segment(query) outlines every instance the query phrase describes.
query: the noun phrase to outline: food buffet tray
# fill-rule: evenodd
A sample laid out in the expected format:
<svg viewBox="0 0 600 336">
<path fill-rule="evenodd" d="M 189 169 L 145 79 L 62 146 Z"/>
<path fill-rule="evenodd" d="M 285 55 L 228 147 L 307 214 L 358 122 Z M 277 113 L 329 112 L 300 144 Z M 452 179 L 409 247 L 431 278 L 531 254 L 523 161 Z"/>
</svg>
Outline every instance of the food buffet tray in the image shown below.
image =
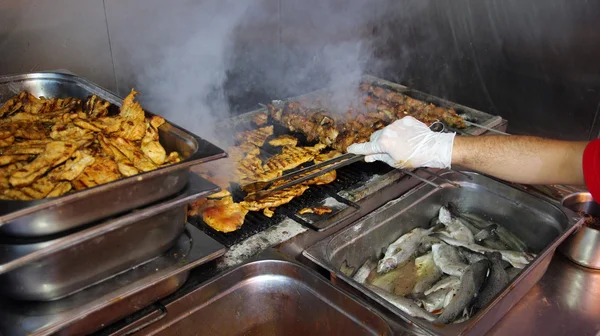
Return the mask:
<svg viewBox="0 0 600 336">
<path fill-rule="evenodd" d="M 187 203 L 217 191 L 218 187 L 194 174 L 189 172 L 190 181 L 182 193 L 168 200 L 107 221 L 67 236 L 48 241 L 32 242 L 24 242 L 20 240 L 0 240 L 0 294 L 16 300 L 41 301 L 55 300 L 83 289 L 158 256 L 170 249 L 184 230 L 186 221 Z"/>
<path fill-rule="evenodd" d="M 307 267 L 295 262 L 272 250 L 268 250 L 257 257 L 222 274 L 183 296 L 163 305 L 167 316 L 153 323 L 147 318 L 136 323 L 137 335 L 304 335 L 375 335 L 384 336 L 393 334 L 385 320 L 358 300 L 336 288 Z M 147 327 L 141 328 L 138 323 L 144 323 Z"/>
<path fill-rule="evenodd" d="M 181 162 L 154 170 L 55 198 L 30 201 L 0 201 L 0 234 L 24 237 L 37 237 L 54 234 L 140 207 L 171 196 L 182 190 L 187 182 L 188 173 L 191 166 L 226 156 L 225 152 L 216 146 L 168 121 L 159 128 L 160 141 L 167 152 L 176 151 L 184 158 Z M 52 97 L 72 97 L 84 99 L 94 94 L 116 106 L 121 106 L 123 100 L 110 92 L 82 78 L 68 74 L 52 73 L 31 73 L 0 77 L 0 103 L 22 91 L 27 91 L 36 96 Z M 149 116 L 154 115 L 146 111 Z"/>
<path fill-rule="evenodd" d="M 354 224 L 336 234 L 321 241 L 304 251 L 305 256 L 354 288 L 396 315 L 417 333 L 443 335 L 481 335 L 486 333 L 544 274 L 558 245 L 572 233 L 583 222 L 580 216 L 569 210 L 490 178 L 474 173 L 448 173 L 443 176 L 459 185 L 459 188 L 448 183 L 442 183 L 440 189 L 424 184 L 373 212 Z M 446 325 L 434 324 L 405 314 L 386 301 L 340 271 L 342 265 L 357 269 L 369 258 L 379 257 L 381 252 L 400 236 L 416 227 L 426 227 L 441 207 L 451 201 L 455 203 L 463 211 L 484 217 L 505 226 L 523 240 L 537 257 L 525 268 L 485 307 L 465 322 Z"/>
<path fill-rule="evenodd" d="M 184 234 L 180 235 L 175 245 L 163 255 L 147 263 L 63 299 L 49 302 L 17 302 L 0 298 L 0 335 L 7 336 L 27 335 L 31 336 L 54 335 L 84 335 L 89 334 L 107 325 L 146 307 L 152 308 L 152 304 L 174 292 L 186 282 L 191 269 L 223 255 L 227 251 L 224 247 L 191 225 L 187 225 Z M 161 305 L 155 305 L 159 310 Z"/>
</svg>

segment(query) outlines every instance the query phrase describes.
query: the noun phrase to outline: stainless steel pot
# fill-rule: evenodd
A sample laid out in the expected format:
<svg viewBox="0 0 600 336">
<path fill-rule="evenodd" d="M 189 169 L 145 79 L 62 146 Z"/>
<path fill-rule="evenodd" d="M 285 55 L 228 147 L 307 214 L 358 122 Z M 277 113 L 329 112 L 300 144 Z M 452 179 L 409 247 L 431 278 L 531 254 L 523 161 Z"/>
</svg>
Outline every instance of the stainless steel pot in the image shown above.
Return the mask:
<svg viewBox="0 0 600 336">
<path fill-rule="evenodd" d="M 596 229 L 583 225 L 580 229 L 571 235 L 558 249 L 569 259 L 575 263 L 582 266 L 594 269 L 600 269 L 600 231 Z M 591 216 L 600 217 L 600 204 L 596 203 L 589 192 L 580 192 L 566 196 L 562 201 L 563 206 L 577 212 L 582 212 Z"/>
</svg>

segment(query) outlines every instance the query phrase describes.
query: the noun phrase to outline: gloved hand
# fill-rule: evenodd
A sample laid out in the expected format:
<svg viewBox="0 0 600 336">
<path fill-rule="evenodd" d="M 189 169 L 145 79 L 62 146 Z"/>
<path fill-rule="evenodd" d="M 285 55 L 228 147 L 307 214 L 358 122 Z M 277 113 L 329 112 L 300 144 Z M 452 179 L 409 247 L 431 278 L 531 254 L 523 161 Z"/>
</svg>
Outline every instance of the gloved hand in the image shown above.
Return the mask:
<svg viewBox="0 0 600 336">
<path fill-rule="evenodd" d="M 368 143 L 354 144 L 346 148 L 349 153 L 365 155 L 365 162 L 382 161 L 395 168 L 416 168 L 420 167 L 439 168 L 449 168 L 451 164 L 452 151 L 455 133 L 437 133 L 430 130 L 428 126 L 412 117 L 407 116 L 372 134 Z"/>
</svg>

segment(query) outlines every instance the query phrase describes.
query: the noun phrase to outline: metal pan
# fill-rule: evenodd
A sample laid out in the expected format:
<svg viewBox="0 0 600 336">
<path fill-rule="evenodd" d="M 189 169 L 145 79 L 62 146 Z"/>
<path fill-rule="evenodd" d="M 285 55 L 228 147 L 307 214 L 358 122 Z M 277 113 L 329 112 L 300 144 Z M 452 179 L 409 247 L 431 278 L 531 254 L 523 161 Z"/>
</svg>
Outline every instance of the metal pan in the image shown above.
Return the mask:
<svg viewBox="0 0 600 336">
<path fill-rule="evenodd" d="M 184 192 L 165 202 L 132 212 L 126 215 L 58 239 L 24 244 L 20 241 L 0 241 L 0 294 L 16 300 L 41 301 L 55 300 L 74 293 L 160 255 L 170 248 L 182 233 L 186 222 L 187 203 L 217 191 L 218 187 L 196 175 L 190 173 L 190 183 Z"/>
<path fill-rule="evenodd" d="M 37 237 L 54 234 L 140 207 L 171 196 L 182 190 L 187 182 L 189 168 L 194 165 L 227 156 L 223 150 L 168 121 L 158 129 L 161 143 L 167 151 L 177 151 L 184 159 L 179 163 L 88 189 L 68 194 L 58 198 L 30 201 L 0 201 L 0 234 L 23 237 Z M 102 88 L 84 79 L 73 75 L 54 73 L 31 73 L 0 77 L 0 102 L 4 102 L 13 95 L 24 90 L 36 96 L 55 97 L 74 97 L 84 99 L 93 94 L 117 106 L 122 105 L 122 99 Z M 146 112 L 150 117 L 153 113 Z"/>
<path fill-rule="evenodd" d="M 45 335 L 86 335 L 144 308 L 152 309 L 151 304 L 167 296 L 183 286 L 187 279 L 191 269 L 223 255 L 227 251 L 224 247 L 191 225 L 187 225 L 185 233 L 179 236 L 175 244 L 169 251 L 147 263 L 60 300 L 48 302 L 16 302 L 0 298 L 0 334 L 7 336 L 20 335 L 40 336 Z M 153 307 L 158 310 L 158 319 L 165 316 L 160 314 L 162 306 L 158 303 Z"/>
<path fill-rule="evenodd" d="M 424 184 L 401 197 L 380 208 L 332 237 L 327 238 L 304 251 L 305 256 L 397 316 L 398 322 L 418 333 L 442 335 L 483 335 L 542 277 L 558 245 L 582 223 L 582 219 L 571 211 L 479 174 L 469 173 L 470 178 L 463 174 L 451 173 L 443 176 L 461 186 L 457 187 L 445 182 L 440 189 Z M 386 247 L 401 235 L 418 226 L 423 227 L 427 226 L 430 219 L 436 215 L 440 207 L 450 201 L 454 202 L 464 211 L 488 218 L 508 228 L 523 240 L 537 256 L 513 281 L 496 296 L 488 306 L 482 309 L 468 321 L 449 325 L 438 325 L 406 315 L 388 302 L 340 271 L 342 265 L 357 269 L 369 258 L 377 258 Z"/>
<path fill-rule="evenodd" d="M 592 269 L 600 269 L 600 230 L 583 225 L 578 231 L 573 233 L 560 247 L 559 249 L 568 259 L 577 264 Z M 600 217 L 600 204 L 596 203 L 589 192 L 580 192 L 566 196 L 562 201 L 563 206 L 575 211 L 584 213 L 596 217 Z"/>
</svg>

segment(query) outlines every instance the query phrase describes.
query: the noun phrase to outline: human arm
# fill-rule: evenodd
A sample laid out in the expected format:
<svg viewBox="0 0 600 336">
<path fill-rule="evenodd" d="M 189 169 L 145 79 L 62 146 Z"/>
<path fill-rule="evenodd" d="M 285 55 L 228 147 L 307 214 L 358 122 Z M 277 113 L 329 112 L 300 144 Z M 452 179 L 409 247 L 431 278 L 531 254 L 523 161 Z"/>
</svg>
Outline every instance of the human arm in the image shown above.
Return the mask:
<svg viewBox="0 0 600 336">
<path fill-rule="evenodd" d="M 456 165 L 482 172 L 512 182 L 527 184 L 563 184 L 580 185 L 585 184 L 582 159 L 587 142 L 572 142 L 553 140 L 524 136 L 488 136 L 468 137 L 445 133 L 434 133 L 424 124 L 411 117 L 406 117 L 373 134 L 369 143 L 351 145 L 347 152 L 366 155 L 366 161 L 371 162 L 376 160 L 383 161 L 394 167 L 403 168 L 429 167 L 436 168 L 447 168 Z"/>
<path fill-rule="evenodd" d="M 474 137 L 464 136 L 455 136 L 452 154 L 452 166 L 457 165 L 474 170 L 512 182 L 526 184 L 552 184 L 581 185 L 585 184 L 582 164 L 583 160 L 583 154 L 588 142 L 560 141 L 528 136 L 515 136 L 491 135 Z"/>
</svg>

